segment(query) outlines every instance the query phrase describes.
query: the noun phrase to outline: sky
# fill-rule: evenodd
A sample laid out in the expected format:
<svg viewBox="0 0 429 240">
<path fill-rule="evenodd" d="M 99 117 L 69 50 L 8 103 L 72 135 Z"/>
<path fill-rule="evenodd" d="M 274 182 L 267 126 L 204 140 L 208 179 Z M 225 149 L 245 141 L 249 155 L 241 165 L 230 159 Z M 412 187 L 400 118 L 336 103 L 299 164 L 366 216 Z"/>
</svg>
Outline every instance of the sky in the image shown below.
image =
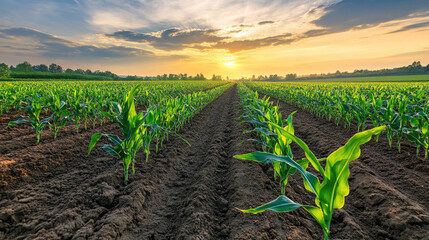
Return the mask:
<svg viewBox="0 0 429 240">
<path fill-rule="evenodd" d="M 33 65 L 56 63 L 66 68 L 75 68 L 109 71 L 122 75 L 152 76 L 165 73 L 187 73 L 193 75 L 201 73 L 207 76 L 214 74 L 236 78 L 263 75 L 296 73 L 300 75 L 360 69 L 377 69 L 404 66 L 416 61 L 429 65 L 429 0 L 256 0 L 252 1 L 238 0 L 50 0 L 0 0 L 0 5 L 3 10 L 0 16 L 0 61 L 10 65 L 28 61 Z"/>
</svg>

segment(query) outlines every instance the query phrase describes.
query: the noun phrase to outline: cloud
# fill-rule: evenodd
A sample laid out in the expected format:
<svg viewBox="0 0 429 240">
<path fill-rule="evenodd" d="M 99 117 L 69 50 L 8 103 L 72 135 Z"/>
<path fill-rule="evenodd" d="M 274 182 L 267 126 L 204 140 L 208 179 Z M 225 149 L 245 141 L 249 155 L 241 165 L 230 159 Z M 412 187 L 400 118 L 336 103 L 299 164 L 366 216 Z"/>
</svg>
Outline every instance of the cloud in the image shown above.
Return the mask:
<svg viewBox="0 0 429 240">
<path fill-rule="evenodd" d="M 286 34 L 280 35 L 263 38 L 259 39 L 243 40 L 239 40 L 227 42 L 219 42 L 216 44 L 210 47 L 210 48 L 219 49 L 223 49 L 227 50 L 232 53 L 235 52 L 247 50 L 264 47 L 271 46 L 275 46 L 289 44 L 297 40 L 297 39 L 292 37 L 292 34 L 288 33 Z"/>
<path fill-rule="evenodd" d="M 81 59 L 119 58 L 122 58 L 134 56 L 150 56 L 154 55 L 150 52 L 142 49 L 122 46 L 107 46 L 103 47 L 92 45 L 87 45 L 67 40 L 29 28 L 10 28 L 6 29 L 0 29 L 0 36 L 5 44 L 1 47 L 12 49 L 12 47 L 23 50 L 27 49 L 30 54 L 39 54 L 46 57 L 72 58 Z"/>
<path fill-rule="evenodd" d="M 121 31 L 110 34 L 106 34 L 106 36 L 127 41 L 141 43 L 146 43 L 158 49 L 169 51 L 170 50 L 181 50 L 185 48 L 191 48 L 203 50 L 212 49 L 222 49 L 227 50 L 230 52 L 235 52 L 253 49 L 262 47 L 289 44 L 297 39 L 290 33 L 282 34 L 269 37 L 243 40 L 234 40 L 229 37 L 222 37 L 214 35 L 219 31 L 214 29 L 185 31 L 176 29 L 168 29 L 163 31 L 157 36 L 153 33 L 149 34 L 145 33 L 140 33 L 129 31 Z M 241 32 L 238 30 L 236 31 L 229 31 L 228 33 Z M 249 26 L 242 26 L 243 28 L 247 28 Z"/>
<path fill-rule="evenodd" d="M 305 33 L 309 36 L 314 36 L 345 31 L 353 29 L 360 29 L 377 26 L 382 23 L 394 20 L 408 18 L 410 15 L 429 10 L 429 4 L 427 0 L 376 0 L 344 0 L 340 2 L 323 8 L 326 13 L 317 20 L 313 21 L 314 24 L 322 28 L 321 30 L 311 30 Z"/>
<path fill-rule="evenodd" d="M 389 34 L 394 33 L 402 32 L 415 29 L 421 28 L 425 28 L 429 27 L 429 20 L 428 22 L 424 22 L 408 25 L 401 28 L 395 31 L 389 32 Z"/>
<path fill-rule="evenodd" d="M 21 5 L 16 1 L 7 1 L 8 11 L 0 19 L 8 26 L 35 26 L 42 22 L 43 32 L 30 28 L 0 28 L 0 45 L 23 49 L 33 49 L 35 53 L 44 56 L 52 56 L 94 59 L 103 58 L 124 58 L 132 56 L 156 56 L 149 49 L 158 49 L 157 54 L 170 55 L 169 51 L 181 51 L 187 49 L 206 51 L 210 49 L 222 49 L 232 52 L 242 51 L 271 46 L 285 45 L 307 38 L 340 32 L 371 27 L 394 20 L 411 18 L 429 13 L 429 0 L 266 0 L 256 1 L 240 0 L 232 1 L 224 0 L 212 1 L 190 0 L 134 0 L 130 1 L 108 0 L 87 0 L 59 1 L 49 0 L 34 13 L 30 10 L 38 5 L 29 0 L 22 0 Z M 427 27 L 429 23 L 419 23 L 406 26 L 393 32 L 400 32 L 412 29 Z M 112 45 L 112 39 L 120 40 L 121 47 Z M 66 27 L 58 27 L 56 18 Z M 52 32 L 62 36 L 58 37 L 44 32 Z M 52 7 L 46 14 L 45 5 Z M 28 25 L 28 21 L 34 20 L 35 24 Z M 22 23 L 18 15 L 27 20 Z M 16 18 L 16 23 L 9 23 Z M 11 21 L 4 22 L 4 18 Z M 92 36 L 104 36 L 96 38 Z"/>
<path fill-rule="evenodd" d="M 308 10 L 321 5 L 327 6 L 340 0 L 262 0 L 257 1 L 239 0 L 232 1 L 226 0 L 209 1 L 193 0 L 160 0 L 156 1 L 150 0 L 116 1 L 118 0 L 79 0 L 85 7 L 86 21 L 95 28 L 102 29 L 106 32 L 114 32 L 120 30 L 126 30 L 142 32 L 155 32 L 160 30 L 173 28 L 184 29 L 220 29 L 236 25 L 257 25 L 258 23 L 283 22 L 274 29 L 270 29 L 274 36 L 288 31 L 289 25 L 300 25 L 301 29 L 303 27 L 301 23 L 309 20 L 304 15 Z"/>
<path fill-rule="evenodd" d="M 114 38 L 132 42 L 147 43 L 154 47 L 158 49 L 167 50 L 181 50 L 193 44 L 211 43 L 215 43 L 227 38 L 225 37 L 216 36 L 215 34 L 218 30 L 213 29 L 199 30 L 188 30 L 190 31 L 175 29 L 167 29 L 162 31 L 158 36 L 151 34 L 141 33 L 129 31 L 121 31 L 115 32 L 111 34 L 106 34 L 107 37 L 112 37 Z"/>
<path fill-rule="evenodd" d="M 263 25 L 270 24 L 274 23 L 274 21 L 262 21 L 257 24 L 259 25 Z"/>
</svg>

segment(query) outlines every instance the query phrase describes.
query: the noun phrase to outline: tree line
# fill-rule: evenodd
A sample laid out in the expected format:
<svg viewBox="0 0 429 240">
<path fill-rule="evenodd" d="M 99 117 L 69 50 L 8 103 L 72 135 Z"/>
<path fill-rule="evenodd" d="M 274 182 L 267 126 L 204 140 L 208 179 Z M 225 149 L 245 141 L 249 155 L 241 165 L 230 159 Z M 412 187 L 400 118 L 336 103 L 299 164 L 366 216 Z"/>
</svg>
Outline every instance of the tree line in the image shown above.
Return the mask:
<svg viewBox="0 0 429 240">
<path fill-rule="evenodd" d="M 372 70 L 362 69 L 351 72 L 344 71 L 344 72 L 339 71 L 339 70 L 334 73 L 311 74 L 298 77 L 295 73 L 288 74 L 284 76 L 280 76 L 276 74 L 267 76 L 259 75 L 257 78 L 254 74 L 251 78 L 243 78 L 240 80 L 255 81 L 274 81 L 297 80 L 309 80 L 313 79 L 334 78 L 360 77 L 385 76 L 404 75 L 408 75 L 429 74 L 429 63 L 427 66 L 423 66 L 420 61 L 414 61 L 413 63 L 407 66 L 389 69 Z"/>
<path fill-rule="evenodd" d="M 81 79 L 88 80 L 92 79 L 97 80 L 144 80 L 148 81 L 159 80 L 209 80 L 201 73 L 197 74 L 193 76 L 186 73 L 174 74 L 165 74 L 154 76 L 145 76 L 145 77 L 133 75 L 129 75 L 125 77 L 122 77 L 109 71 L 101 71 L 97 70 L 93 71 L 89 69 L 85 70 L 79 68 L 75 70 L 68 68 L 64 70 L 63 67 L 57 64 L 53 63 L 48 66 L 44 64 L 32 65 L 27 61 L 14 65 L 9 66 L 3 63 L 0 64 L 0 78 L 6 78 L 10 77 L 13 78 L 40 79 L 38 78 L 47 79 Z M 213 76 L 210 80 L 218 80 L 222 80 L 222 76 L 213 74 Z"/>
<path fill-rule="evenodd" d="M 196 76 L 189 75 L 186 73 L 182 74 L 182 73 L 178 74 L 165 74 L 154 76 L 150 76 L 140 77 L 135 75 L 133 76 L 130 75 L 124 78 L 124 80 L 208 80 L 202 73 L 198 74 L 194 75 Z"/>
<path fill-rule="evenodd" d="M 119 76 L 109 71 L 103 71 L 97 70 L 93 71 L 89 69 L 85 70 L 79 68 L 75 70 L 68 68 L 64 70 L 63 67 L 57 64 L 53 63 L 49 65 L 42 64 L 36 65 L 31 65 L 29 62 L 25 61 L 22 63 L 20 63 L 15 66 L 12 65 L 9 67 L 10 71 L 10 76 L 18 78 L 27 77 L 32 77 L 36 78 L 40 77 L 45 78 L 42 76 L 50 76 L 46 73 L 56 74 L 60 77 L 62 73 L 65 77 L 69 76 L 73 78 L 73 74 L 85 75 L 93 77 L 94 76 L 103 77 L 103 79 L 109 79 L 116 80 L 121 78 Z M 55 75 L 50 77 L 55 78 Z M 46 74 L 39 74 L 44 73 Z"/>
</svg>

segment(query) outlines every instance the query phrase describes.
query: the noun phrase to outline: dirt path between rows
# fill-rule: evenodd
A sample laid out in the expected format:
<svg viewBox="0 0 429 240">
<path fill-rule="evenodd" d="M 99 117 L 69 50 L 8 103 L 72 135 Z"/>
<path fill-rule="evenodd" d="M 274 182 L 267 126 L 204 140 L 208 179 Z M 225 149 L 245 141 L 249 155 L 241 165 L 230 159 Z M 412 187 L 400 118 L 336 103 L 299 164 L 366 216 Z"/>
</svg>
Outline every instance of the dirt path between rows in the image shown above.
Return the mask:
<svg viewBox="0 0 429 240">
<path fill-rule="evenodd" d="M 242 134 L 243 130 L 251 128 L 247 125 L 239 125 L 240 109 L 236 86 L 235 86 L 201 112 L 185 130 L 183 136 L 190 140 L 191 146 L 185 148 L 183 153 L 179 154 L 172 168 L 164 175 L 157 175 L 159 182 L 152 193 L 147 199 L 136 224 L 129 232 L 125 232 L 120 239 L 312 239 L 322 237 L 317 233 L 318 227 L 308 218 L 299 217 L 301 213 L 292 214 L 287 218 L 283 215 L 272 213 L 256 215 L 241 213 L 238 208 L 249 208 L 273 199 L 280 193 L 276 183 L 272 181 L 272 175 L 268 176 L 264 167 L 256 163 L 238 160 L 232 157 L 236 154 L 240 154 L 259 150 L 259 147 L 249 143 L 237 144 L 249 137 Z M 316 234 L 307 229 L 316 228 Z M 310 226 L 301 227 L 302 224 Z"/>
</svg>

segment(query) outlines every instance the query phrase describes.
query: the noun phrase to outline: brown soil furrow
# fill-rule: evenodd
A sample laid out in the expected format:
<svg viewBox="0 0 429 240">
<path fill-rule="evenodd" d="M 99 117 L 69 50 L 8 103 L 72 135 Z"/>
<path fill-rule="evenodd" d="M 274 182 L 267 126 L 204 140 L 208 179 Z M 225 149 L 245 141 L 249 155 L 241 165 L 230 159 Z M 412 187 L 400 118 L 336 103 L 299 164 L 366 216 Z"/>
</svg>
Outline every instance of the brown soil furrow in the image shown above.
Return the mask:
<svg viewBox="0 0 429 240">
<path fill-rule="evenodd" d="M 224 198 L 228 182 L 228 165 L 224 162 L 228 155 L 228 144 L 230 140 L 229 130 L 224 128 L 234 119 L 228 117 L 233 109 L 227 106 L 233 96 L 231 89 L 203 111 L 209 113 L 199 117 L 194 128 L 185 130 L 184 136 L 191 144 L 179 158 L 163 182 L 164 188 L 151 201 L 145 202 L 149 212 L 142 214 L 138 233 L 132 237 L 141 239 L 150 238 L 188 238 L 205 239 L 218 233 L 222 230 L 217 224 L 223 221 L 225 213 L 228 209 L 228 201 Z"/>
<path fill-rule="evenodd" d="M 237 144 L 249 137 L 242 134 L 243 130 L 249 129 L 249 124 L 238 125 L 239 103 L 236 87 L 233 87 L 199 114 L 185 130 L 183 136 L 190 141 L 191 145 L 178 154 L 174 167 L 168 169 L 166 175 L 162 174 L 158 175 L 159 183 L 154 186 L 154 190 L 146 201 L 136 226 L 129 232 L 124 233 L 122 239 L 312 239 L 321 237 L 317 224 L 309 216 L 302 212 L 298 212 L 288 215 L 269 212 L 257 215 L 241 213 L 237 208 L 250 208 L 275 199 L 279 193 L 278 184 L 272 180 L 272 175 L 267 176 L 259 163 L 234 159 L 233 155 L 255 151 L 260 148 L 250 143 Z"/>
<path fill-rule="evenodd" d="M 402 167 L 398 162 L 405 162 L 416 157 L 404 151 L 400 154 L 389 148 L 387 142 L 382 140 L 378 143 L 373 140 L 362 147 L 362 158 L 350 164 L 351 173 L 349 182 L 351 194 L 346 197 L 346 204 L 343 211 L 339 211 L 335 214 L 331 228 L 334 238 L 361 239 L 421 239 L 429 230 L 429 218 L 427 195 L 429 188 L 429 182 L 428 175 L 422 172 Z M 319 157 L 325 157 L 346 143 L 354 133 L 325 120 L 316 117 L 310 113 L 291 105 L 280 101 L 281 111 L 284 116 L 298 109 L 294 117 L 295 134 L 310 146 L 311 150 Z M 355 228 L 355 235 L 351 235 L 346 229 Z M 304 157 L 301 152 L 297 157 Z M 295 146 L 295 152 L 300 151 Z"/>
<path fill-rule="evenodd" d="M 88 129 L 76 134 L 74 126 L 70 126 L 71 130 L 55 140 L 50 140 L 46 139 L 38 144 L 29 145 L 25 147 L 25 142 L 22 141 L 15 144 L 22 147 L 10 152 L 10 153 L 2 155 L 0 163 L 0 172 L 1 176 L 0 183 L 0 187 L 6 187 L 23 178 L 32 177 L 39 174 L 44 174 L 50 167 L 60 165 L 69 158 L 73 158 L 84 157 L 88 152 L 82 150 L 89 145 L 82 145 L 82 142 L 86 142 L 90 139 L 92 134 L 102 131 L 111 131 L 118 128 L 114 124 L 109 123 L 95 129 Z M 3 146 L 9 146 L 8 144 L 4 143 Z"/>
<path fill-rule="evenodd" d="M 30 152 L 32 147 L 36 147 L 43 144 L 52 144 L 53 142 L 62 140 L 62 139 L 81 134 L 83 134 L 89 131 L 100 129 L 105 126 L 109 126 L 113 123 L 107 120 L 101 127 L 98 122 L 94 130 L 92 127 L 92 123 L 88 124 L 87 130 L 82 123 L 78 133 L 76 131 L 76 126 L 72 123 L 68 124 L 59 130 L 57 134 L 57 138 L 54 140 L 54 135 L 51 129 L 46 125 L 40 136 L 40 140 L 39 144 L 36 144 L 36 136 L 35 132 L 32 128 L 28 126 L 20 125 L 13 126 L 7 129 L 5 133 L 0 140 L 2 144 L 0 147 L 0 154 L 5 155 L 19 151 L 25 150 Z"/>
</svg>

